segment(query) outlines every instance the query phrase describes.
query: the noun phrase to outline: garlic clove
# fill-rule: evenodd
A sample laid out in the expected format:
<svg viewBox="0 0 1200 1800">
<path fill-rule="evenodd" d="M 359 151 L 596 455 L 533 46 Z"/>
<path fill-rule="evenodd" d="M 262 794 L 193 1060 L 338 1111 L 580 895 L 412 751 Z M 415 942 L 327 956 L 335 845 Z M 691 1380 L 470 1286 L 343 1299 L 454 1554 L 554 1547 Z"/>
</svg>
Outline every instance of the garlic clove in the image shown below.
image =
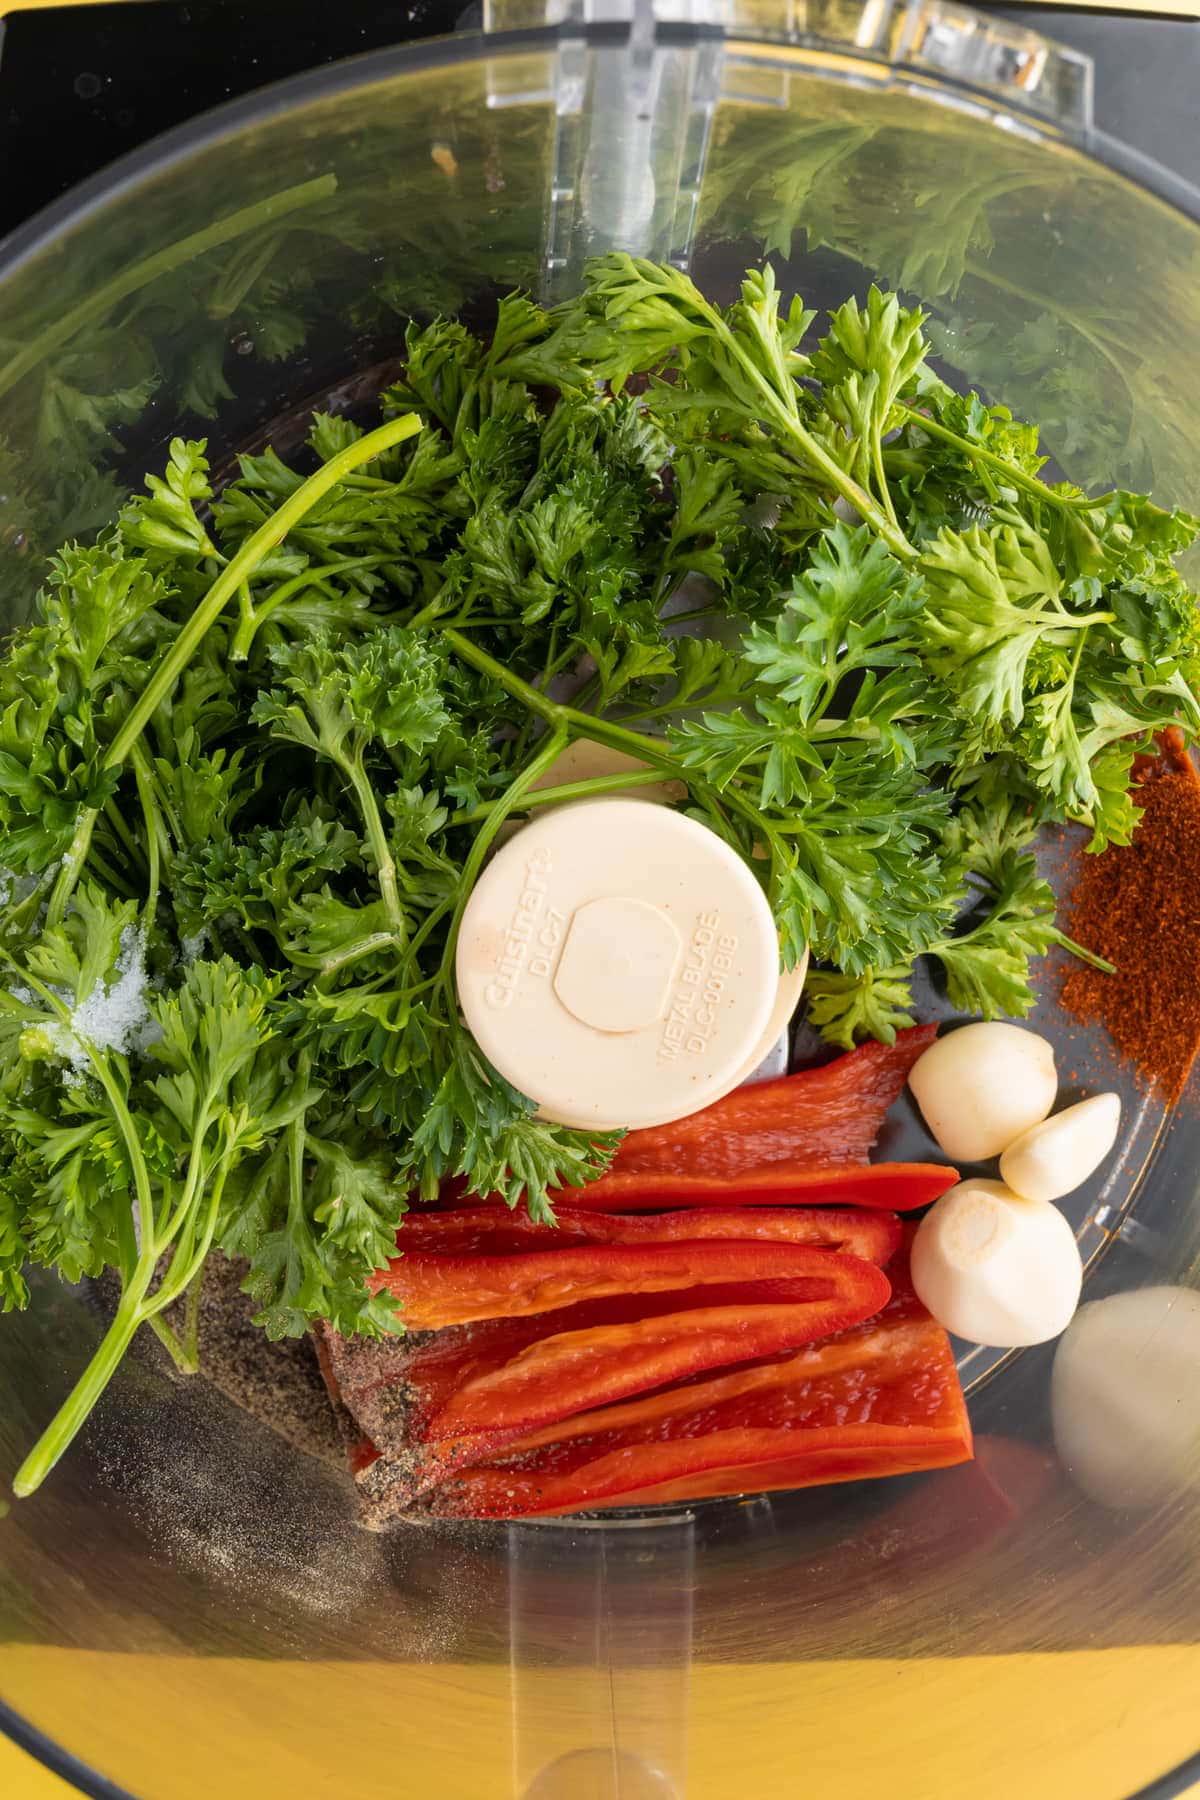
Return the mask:
<svg viewBox="0 0 1200 1800">
<path fill-rule="evenodd" d="M 1031 1201 L 1053 1202 L 1077 1189 L 1100 1165 L 1115 1145 L 1121 1117 L 1120 1095 L 1110 1092 L 1090 1097 L 1037 1124 L 1010 1144 L 1000 1158 L 1000 1177 L 1014 1192 Z"/>
<path fill-rule="evenodd" d="M 1058 1093 L 1053 1047 L 1038 1034 L 1005 1022 L 978 1022 L 943 1034 L 915 1063 L 908 1082 L 927 1125 L 945 1155 L 954 1163 L 977 1162 L 998 1155 L 1014 1140 L 1047 1117 Z"/>
<path fill-rule="evenodd" d="M 956 1185 L 935 1204 L 921 1222 L 912 1246 L 911 1271 L 915 1292 L 936 1320 L 956 1336 L 994 1348 L 1033 1345 L 1057 1336 L 1069 1324 L 1079 1300 L 1083 1268 L 1074 1235 L 1064 1215 L 1054 1207 L 1021 1198 L 1000 1182 L 975 1178 Z"/>
<path fill-rule="evenodd" d="M 1074 1481 L 1093 1501 L 1117 1509 L 1147 1508 L 1177 1502 L 1186 1493 L 1200 1491 L 1200 1293 L 1180 1287 L 1156 1286 L 1115 1294 L 1082 1306 L 1056 1351 L 1051 1384 L 1051 1409 L 1056 1452 Z"/>
</svg>

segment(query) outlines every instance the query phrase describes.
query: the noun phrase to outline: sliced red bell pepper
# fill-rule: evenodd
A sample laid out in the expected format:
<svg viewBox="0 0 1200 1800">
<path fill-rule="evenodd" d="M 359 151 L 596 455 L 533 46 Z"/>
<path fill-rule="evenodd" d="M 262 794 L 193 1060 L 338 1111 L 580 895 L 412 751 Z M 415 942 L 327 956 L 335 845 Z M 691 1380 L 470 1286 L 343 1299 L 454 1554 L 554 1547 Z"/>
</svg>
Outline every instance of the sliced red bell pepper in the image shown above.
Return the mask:
<svg viewBox="0 0 1200 1800">
<path fill-rule="evenodd" d="M 463 1469 L 424 1499 L 427 1511 L 440 1516 L 511 1517 L 555 1514 L 620 1505 L 660 1504 L 912 1472 L 964 1462 L 972 1453 L 971 1431 L 947 1335 L 906 1297 L 878 1319 L 788 1357 L 585 1413 L 519 1438 L 499 1457 Z"/>
<path fill-rule="evenodd" d="M 577 1243 L 604 1242 L 632 1245 L 703 1239 L 793 1241 L 839 1251 L 884 1265 L 900 1243 L 900 1222 L 890 1213 L 809 1207 L 771 1210 L 723 1206 L 648 1215 L 611 1214 L 570 1206 L 557 1207 L 555 1226 L 535 1223 L 523 1209 L 498 1215 L 494 1206 L 480 1205 L 455 1210 L 431 1212 L 409 1211 L 397 1241 L 403 1253 L 412 1251 L 494 1255 L 524 1250 L 563 1248 Z"/>
<path fill-rule="evenodd" d="M 676 1205 L 803 1204 L 835 1203 L 900 1210 L 922 1208 L 959 1179 L 956 1171 L 925 1164 L 868 1164 L 867 1158 L 889 1108 L 898 1097 L 916 1060 L 936 1037 L 936 1025 L 900 1031 L 892 1047 L 872 1042 L 817 1068 L 741 1088 L 699 1112 L 671 1124 L 627 1132 L 608 1173 L 582 1188 L 561 1189 L 552 1197 L 559 1206 L 615 1211 L 660 1210 Z M 443 1210 L 505 1204 L 501 1196 L 468 1194 L 461 1177 L 444 1182 L 439 1202 Z"/>
<path fill-rule="evenodd" d="M 380 1458 L 380 1450 L 357 1423 L 343 1396 L 329 1339 L 337 1335 L 322 1323 L 318 1323 L 312 1334 L 320 1373 L 324 1382 L 340 1433 L 346 1448 L 347 1458 L 352 1474 L 356 1477 Z"/>
<path fill-rule="evenodd" d="M 757 1304 L 748 1295 L 736 1305 L 696 1308 L 542 1340 L 490 1376 L 481 1376 L 455 1392 L 434 1421 L 437 1434 L 495 1432 L 497 1418 L 527 1430 L 563 1415 L 562 1382 L 568 1383 L 572 1410 L 604 1406 L 625 1396 L 677 1383 L 701 1371 L 770 1356 L 812 1341 L 880 1311 L 890 1289 L 881 1271 L 856 1259 L 839 1258 L 842 1267 L 830 1273 L 826 1294 L 798 1303 Z"/>
<path fill-rule="evenodd" d="M 544 1337 L 633 1324 L 642 1319 L 712 1307 L 747 1306 L 755 1300 L 801 1304 L 814 1298 L 814 1283 L 758 1283 L 746 1288 L 716 1286 L 681 1294 L 619 1296 L 523 1318 L 492 1320 L 383 1340 L 344 1338 L 325 1325 L 317 1328 L 318 1355 L 323 1375 L 345 1436 L 354 1474 L 381 1456 L 390 1461 L 388 1501 L 391 1514 L 466 1458 L 449 1459 L 446 1444 L 437 1439 L 434 1421 L 457 1390 L 510 1364 Z M 497 1422 L 495 1433 L 470 1439 L 478 1457 L 505 1440 Z M 561 1417 L 575 1410 L 571 1393 L 560 1395 Z"/>
<path fill-rule="evenodd" d="M 631 1324 L 641 1320 L 707 1308 L 773 1304 L 801 1305 L 821 1298 L 828 1290 L 828 1282 L 808 1280 L 719 1285 L 655 1294 L 623 1294 L 524 1317 L 495 1319 L 379 1340 L 343 1337 L 323 1326 L 320 1340 L 336 1397 L 388 1455 L 399 1455 L 427 1438 L 430 1423 L 454 1392 L 477 1377 L 490 1374 L 545 1338 Z"/>
<path fill-rule="evenodd" d="M 958 1170 L 941 1164 L 879 1163 L 834 1169 L 779 1163 L 729 1178 L 696 1173 L 654 1173 L 609 1174 L 585 1188 L 570 1191 L 570 1206 L 579 1210 L 595 1208 L 611 1212 L 657 1210 L 686 1207 L 847 1206 L 905 1212 L 929 1205 L 959 1180 Z"/>
<path fill-rule="evenodd" d="M 936 1037 L 937 1027 L 931 1024 L 899 1032 L 893 1046 L 871 1042 L 822 1066 L 773 1080 L 741 1087 L 704 1109 L 668 1125 L 631 1130 L 623 1139 L 609 1174 L 589 1186 L 598 1199 L 607 1182 L 625 1175 L 648 1173 L 732 1177 L 776 1163 L 828 1169 L 865 1163 L 889 1108 L 899 1096 L 915 1061 Z M 571 1204 L 571 1194 L 563 1193 L 563 1203 Z"/>
<path fill-rule="evenodd" d="M 385 1288 L 401 1302 L 403 1321 L 409 1329 L 435 1329 L 476 1320 L 519 1317 L 611 1295 L 648 1294 L 719 1284 L 793 1280 L 811 1275 L 813 1249 L 788 1243 L 689 1241 L 643 1245 L 593 1244 L 497 1256 L 450 1256 L 417 1252 L 398 1257 L 367 1283 L 375 1293 Z"/>
<path fill-rule="evenodd" d="M 521 1433 L 576 1412 L 688 1379 L 702 1371 L 784 1352 L 867 1318 L 884 1307 L 891 1290 L 886 1276 L 872 1264 L 833 1252 L 809 1249 L 802 1253 L 810 1272 L 787 1281 L 711 1288 L 663 1296 L 625 1295 L 529 1319 L 501 1320 L 438 1332 L 410 1348 L 365 1346 L 327 1333 L 323 1346 L 340 1400 L 383 1453 L 405 1464 L 407 1492 L 415 1494 L 465 1462 L 478 1460 Z"/>
</svg>

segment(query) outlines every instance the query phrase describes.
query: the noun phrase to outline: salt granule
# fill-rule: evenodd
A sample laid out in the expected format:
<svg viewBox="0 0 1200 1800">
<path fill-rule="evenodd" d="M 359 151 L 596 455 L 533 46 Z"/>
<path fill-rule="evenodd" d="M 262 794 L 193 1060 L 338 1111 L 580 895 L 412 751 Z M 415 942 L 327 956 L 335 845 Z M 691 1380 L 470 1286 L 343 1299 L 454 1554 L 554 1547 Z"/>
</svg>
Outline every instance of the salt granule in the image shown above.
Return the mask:
<svg viewBox="0 0 1200 1800">
<path fill-rule="evenodd" d="M 100 982 L 74 1010 L 68 1027 L 53 1027 L 57 1051 L 72 1068 L 81 1072 L 89 1067 L 85 1044 L 99 1050 L 113 1050 L 121 1054 L 144 1044 L 146 1028 L 150 1022 L 146 1001 L 145 934 L 142 928 L 128 926 L 123 930 L 113 979 L 109 985 Z"/>
</svg>

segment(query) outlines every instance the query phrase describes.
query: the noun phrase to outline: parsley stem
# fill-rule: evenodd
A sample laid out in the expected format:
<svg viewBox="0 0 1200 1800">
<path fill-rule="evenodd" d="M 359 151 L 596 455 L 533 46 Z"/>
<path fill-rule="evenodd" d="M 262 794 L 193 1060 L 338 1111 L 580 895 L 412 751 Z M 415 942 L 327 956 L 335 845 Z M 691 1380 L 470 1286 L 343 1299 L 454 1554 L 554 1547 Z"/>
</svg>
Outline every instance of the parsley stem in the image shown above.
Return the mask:
<svg viewBox="0 0 1200 1800">
<path fill-rule="evenodd" d="M 892 525 L 899 531 L 899 524 L 891 496 L 884 465 L 882 440 L 877 429 L 872 432 L 871 445 L 871 456 L 876 483 L 883 506 Z"/>
<path fill-rule="evenodd" d="M 1103 502 L 1086 497 L 1072 498 L 1057 494 L 1045 484 L 993 452 L 964 438 L 919 410 L 898 402 L 898 410 L 904 413 L 909 423 L 960 450 L 970 460 L 981 463 L 1002 473 L 1010 483 L 1044 502 L 1065 511 L 1094 510 Z"/>
<path fill-rule="evenodd" d="M 95 824 L 98 816 L 96 809 L 86 808 L 80 812 L 70 844 L 64 856 L 47 904 L 46 925 L 52 927 L 60 923 L 65 912 L 67 902 L 77 883 L 89 853 Z"/>
<path fill-rule="evenodd" d="M 829 483 L 875 531 L 901 561 L 909 565 L 917 560 L 917 552 L 899 527 L 890 521 L 886 513 L 860 485 L 846 474 L 816 439 L 797 420 L 792 418 L 782 404 L 776 403 L 772 408 L 778 424 L 795 442 L 807 460 L 821 472 Z M 765 383 L 759 382 L 765 392 L 771 392 Z"/>
<path fill-rule="evenodd" d="M 523 811 L 542 806 L 564 804 L 574 800 L 622 792 L 626 789 L 662 783 L 664 774 L 658 768 L 583 779 L 526 793 L 518 810 Z M 494 803 L 484 803 L 463 814 L 456 815 L 452 822 L 456 825 L 470 825 L 487 819 L 494 809 Z"/>
<path fill-rule="evenodd" d="M 420 416 L 408 413 L 355 440 L 306 479 L 243 545 L 217 577 L 143 691 L 109 749 L 104 762 L 105 768 L 121 765 L 160 703 L 165 699 L 213 623 L 264 557 L 284 542 L 290 532 L 346 473 L 421 430 Z"/>
<path fill-rule="evenodd" d="M 390 421 L 352 443 L 308 477 L 244 544 L 222 570 L 157 667 L 107 751 L 102 767 L 106 770 L 122 766 L 159 705 L 166 698 L 214 622 L 263 558 L 280 544 L 313 506 L 351 470 L 422 430 L 421 416 L 411 413 Z M 94 808 L 83 810 L 48 904 L 47 925 L 59 923 L 87 858 L 97 814 Z"/>
<path fill-rule="evenodd" d="M 92 859 L 94 866 L 105 882 L 115 893 L 127 898 L 136 898 L 138 889 L 122 874 L 97 850 L 92 850 Z"/>
<path fill-rule="evenodd" d="M 229 658 L 231 662 L 245 661 L 259 622 L 253 605 L 249 578 L 238 586 L 238 622 L 230 645 Z"/>
<path fill-rule="evenodd" d="M 609 720 L 555 702 L 517 676 L 471 640 L 451 627 L 442 632 L 444 641 L 462 659 L 489 676 L 555 729 L 564 731 L 569 738 L 582 737 L 620 749 L 685 784 L 691 790 L 702 790 L 711 796 L 712 787 L 699 773 L 689 770 L 662 748 L 660 740 L 628 729 Z M 730 809 L 740 814 L 759 835 L 765 827 L 760 812 L 730 784 L 722 790 L 722 797 Z M 528 770 L 518 780 L 527 785 Z M 511 787 L 505 797 L 508 802 L 514 792 Z"/>
<path fill-rule="evenodd" d="M 150 1181 L 137 1130 L 106 1057 L 85 1043 L 92 1066 L 110 1106 L 129 1161 L 135 1191 L 139 1232 L 139 1258 L 119 1300 L 115 1316 L 86 1369 L 13 1478 L 13 1492 L 25 1498 L 36 1490 L 72 1443 L 112 1378 L 146 1313 L 146 1296 L 157 1262 Z M 27 971 L 23 976 L 66 1021 L 69 1017 L 68 1009 Z"/>
<path fill-rule="evenodd" d="M 307 1107 L 303 1107 L 287 1125 L 286 1150 L 288 1182 L 288 1202 L 287 1213 L 288 1229 L 293 1241 L 303 1241 L 305 1233 L 304 1202 L 305 1189 L 304 1174 L 304 1159 L 308 1141 L 307 1122 Z M 308 1051 L 302 1051 L 297 1058 L 297 1074 L 302 1083 L 307 1083 L 311 1067 L 311 1059 Z"/>
<path fill-rule="evenodd" d="M 437 620 L 446 606 L 448 597 L 446 587 L 444 584 L 433 597 L 406 621 L 407 628 L 411 631 L 418 631 L 426 628 Z"/>
<path fill-rule="evenodd" d="M 375 866 L 378 884 L 393 936 L 398 941 L 403 941 L 407 933 L 407 926 L 399 895 L 395 863 L 371 782 L 359 760 L 340 757 L 333 758 L 352 788 L 364 825 L 367 841 Z"/>
<path fill-rule="evenodd" d="M 116 1122 L 129 1164 L 134 1187 L 138 1233 L 139 1257 L 133 1280 L 144 1267 L 148 1278 L 154 1267 L 158 1253 L 154 1229 L 154 1204 L 149 1174 L 136 1125 L 105 1054 L 96 1050 L 86 1038 L 81 1039 L 97 1079 L 102 1087 Z M 48 991 L 27 972 L 25 979 L 48 999 Z M 71 1015 L 61 1002 L 55 1001 L 55 1007 L 67 1024 Z"/>
<path fill-rule="evenodd" d="M 1109 975 L 1117 974 L 1117 966 L 1072 938 L 1055 927 L 1051 932 L 1052 941 L 1067 953 L 1075 957 L 1100 972 Z"/>
<path fill-rule="evenodd" d="M 148 1317 L 147 1324 L 167 1352 L 175 1366 L 181 1374 L 190 1375 L 197 1373 L 199 1365 L 198 1357 L 188 1344 L 186 1337 L 182 1343 L 170 1326 L 159 1315 Z M 192 1295 L 200 1293 L 198 1280 L 189 1291 L 189 1315 L 191 1310 Z"/>
<path fill-rule="evenodd" d="M 187 845 L 180 818 L 158 774 L 145 746 L 139 743 L 130 751 L 130 762 L 135 771 L 140 770 L 148 792 L 163 822 L 161 844 L 164 862 L 170 860 L 172 838 L 181 848 Z"/>
<path fill-rule="evenodd" d="M 295 1233 L 303 1222 L 304 1182 L 304 1156 L 307 1144 L 306 1111 L 301 1111 L 289 1124 L 287 1132 L 288 1180 L 288 1223 L 291 1230 Z"/>
<path fill-rule="evenodd" d="M 248 580 L 243 584 L 239 606 L 239 621 L 229 648 L 229 659 L 233 662 L 246 661 L 258 631 L 275 612 L 304 590 L 315 586 L 327 593 L 326 583 L 333 576 L 381 566 L 389 559 L 383 554 L 343 558 L 303 570 L 277 585 L 256 607 L 253 603 Z M 344 485 L 350 485 L 369 478 L 350 476 L 344 478 Z M 379 486 L 391 488 L 393 483 L 380 481 Z"/>
<path fill-rule="evenodd" d="M 12 1486 L 17 1498 L 28 1497 L 42 1484 L 83 1427 L 119 1365 L 144 1317 L 143 1302 L 153 1271 L 153 1264 L 138 1274 L 122 1296 L 114 1318 L 84 1372 L 15 1475 Z"/>
<path fill-rule="evenodd" d="M 725 352 L 736 360 L 760 396 L 764 411 L 770 414 L 777 426 L 799 449 L 807 462 L 821 472 L 827 481 L 878 534 L 898 558 L 908 564 L 916 561 L 917 552 L 904 534 L 866 490 L 845 471 L 813 435 L 801 423 L 794 404 L 790 407 L 745 351 L 719 310 L 703 301 L 702 310 L 707 314 L 710 328 L 720 339 Z"/>
<path fill-rule="evenodd" d="M 561 667 L 558 650 L 559 628 L 557 622 L 551 626 L 547 650 L 540 682 L 541 687 L 546 688 L 553 677 Z M 573 655 L 579 654 L 570 642 L 566 651 L 563 655 L 565 661 Z"/>
<path fill-rule="evenodd" d="M 146 861 L 145 852 L 127 825 L 120 807 L 112 796 L 104 804 L 103 811 L 105 817 L 128 856 L 134 868 Z"/>
<path fill-rule="evenodd" d="M 395 947 L 397 939 L 394 931 L 369 933 L 330 954 L 321 961 L 316 971 L 318 978 L 331 975 L 359 960 L 383 950 Z"/>
<path fill-rule="evenodd" d="M 582 737 L 620 749 L 681 782 L 710 810 L 714 799 L 712 784 L 705 781 L 701 774 L 689 770 L 662 748 L 660 741 L 601 718 L 552 701 L 458 631 L 448 627 L 443 634 L 444 641 L 461 658 L 494 680 L 568 738 Z M 744 819 L 757 837 L 761 837 L 766 825 L 759 810 L 730 783 L 720 793 L 726 805 Z M 514 789 L 510 787 L 501 804 L 512 801 Z M 528 769 L 517 780 L 527 787 Z"/>
<path fill-rule="evenodd" d="M 235 1158 L 226 1152 L 212 1179 L 207 1208 L 198 1241 L 195 1232 L 196 1219 L 189 1220 L 185 1239 L 173 1257 L 167 1274 L 160 1288 L 146 1305 L 157 1312 L 174 1303 L 200 1274 L 215 1238 L 225 1184 Z M 182 1273 L 176 1276 L 176 1263 L 184 1263 Z"/>
<path fill-rule="evenodd" d="M 461 659 L 490 677 L 553 728 L 565 729 L 569 736 L 585 737 L 623 749 L 681 779 L 687 779 L 680 765 L 663 750 L 658 740 L 555 701 L 517 675 L 456 629 L 448 628 L 442 634 L 445 642 Z"/>
<path fill-rule="evenodd" d="M 200 1187 L 203 1164 L 203 1140 L 207 1129 L 208 1119 L 206 1114 L 193 1134 L 189 1148 L 187 1173 L 183 1191 L 158 1240 L 158 1249 L 161 1253 L 174 1243 L 182 1229 L 195 1222 L 191 1219 Z M 187 1253 L 188 1247 L 186 1237 L 178 1243 L 172 1265 L 179 1255 Z"/>
<path fill-rule="evenodd" d="M 146 830 L 146 852 L 148 863 L 148 878 L 144 917 L 147 930 L 152 926 L 157 906 L 160 878 L 161 840 L 165 833 L 165 827 L 154 799 L 144 756 L 138 751 L 133 758 L 132 763 L 139 800 L 143 813 Z"/>
</svg>

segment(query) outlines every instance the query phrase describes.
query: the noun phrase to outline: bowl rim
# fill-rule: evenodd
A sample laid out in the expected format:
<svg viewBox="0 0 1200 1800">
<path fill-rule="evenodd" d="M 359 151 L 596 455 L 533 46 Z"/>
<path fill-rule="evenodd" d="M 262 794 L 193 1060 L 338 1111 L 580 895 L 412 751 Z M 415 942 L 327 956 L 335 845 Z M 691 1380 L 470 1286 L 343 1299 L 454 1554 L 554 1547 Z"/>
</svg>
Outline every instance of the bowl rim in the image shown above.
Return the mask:
<svg viewBox="0 0 1200 1800">
<path fill-rule="evenodd" d="M 47 204 L 0 241 L 0 282 L 7 280 L 63 234 L 148 181 L 247 130 L 298 109 L 406 74 L 552 46 L 566 35 L 562 27 L 548 26 L 486 33 L 474 30 L 361 53 L 282 79 L 203 112 L 126 153 Z M 1062 144 L 1116 172 L 1194 222 L 1200 223 L 1200 189 L 1155 159 L 1094 126 L 1080 131 L 1060 128 L 1029 113 L 1020 114 L 1021 133 L 1046 142 Z M 723 34 L 730 45 L 744 42 L 794 58 L 800 47 L 735 28 L 720 35 L 710 27 L 659 27 L 671 43 L 708 41 Z M 923 70 L 919 97 L 935 105 L 938 85 L 949 95 L 974 96 L 978 110 L 994 109 L 997 131 L 1012 123 L 1014 107 L 946 77 L 934 82 Z M 572 27 L 571 40 L 612 44 L 623 35 L 605 27 Z M 893 76 L 903 79 L 907 66 L 901 60 L 888 65 Z M 825 79 L 848 80 L 823 66 Z M 873 68 L 879 69 L 878 59 L 860 57 Z"/>
</svg>

